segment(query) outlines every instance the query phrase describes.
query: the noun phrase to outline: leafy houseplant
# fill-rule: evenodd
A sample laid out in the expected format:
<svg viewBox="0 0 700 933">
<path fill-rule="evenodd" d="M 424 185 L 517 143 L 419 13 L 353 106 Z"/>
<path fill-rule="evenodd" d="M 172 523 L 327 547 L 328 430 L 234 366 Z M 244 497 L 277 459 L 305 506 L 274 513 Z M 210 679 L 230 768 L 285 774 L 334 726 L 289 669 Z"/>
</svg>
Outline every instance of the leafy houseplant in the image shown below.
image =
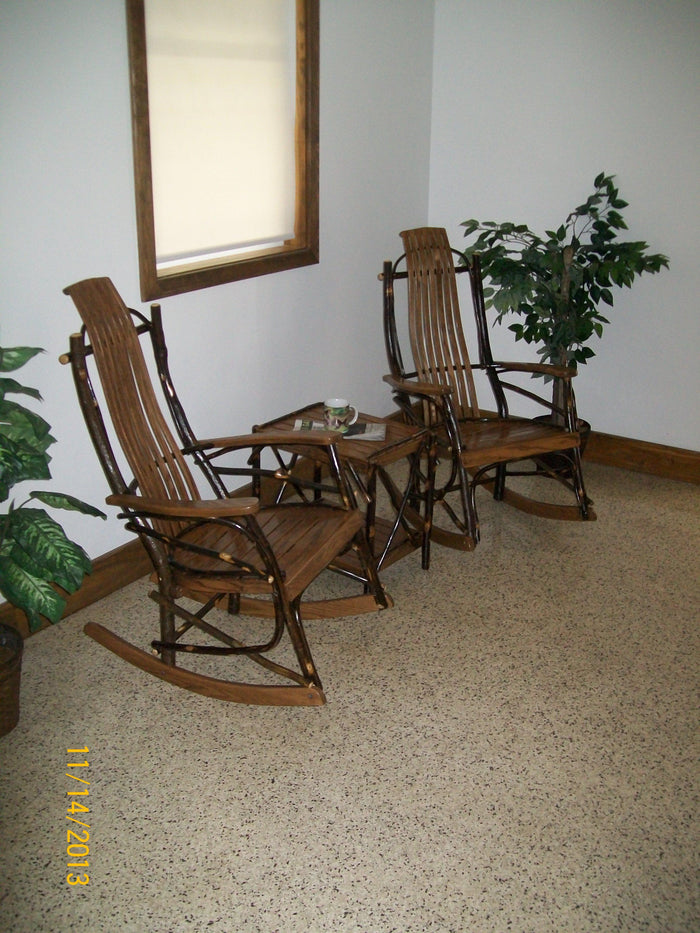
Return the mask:
<svg viewBox="0 0 700 933">
<path fill-rule="evenodd" d="M 0 591 L 9 602 L 27 614 L 30 632 L 41 627 L 43 617 L 54 623 L 61 618 L 66 602 L 53 583 L 69 594 L 78 589 L 85 574 L 91 572 L 91 563 L 83 548 L 68 539 L 60 525 L 43 509 L 28 506 L 32 500 L 51 507 L 78 511 L 90 515 L 107 518 L 101 511 L 69 495 L 46 491 L 32 491 L 21 505 L 10 502 L 5 513 L 0 514 Z M 0 375 L 0 502 L 6 502 L 14 485 L 22 481 L 50 479 L 48 447 L 55 442 L 47 422 L 33 411 L 10 399 L 7 395 L 23 395 L 42 401 L 37 389 L 25 387 L 14 379 Z M 17 370 L 42 350 L 29 347 L 0 348 L 0 374 Z"/>
<path fill-rule="evenodd" d="M 613 176 L 602 173 L 594 179 L 594 191 L 583 204 L 573 210 L 558 229 L 545 231 L 545 237 L 538 236 L 525 225 L 468 220 L 463 223 L 465 238 L 477 234 L 476 240 L 463 251 L 467 258 L 479 253 L 483 275 L 492 283 L 484 291 L 487 307 L 495 307 L 499 324 L 507 314 L 517 314 L 521 319 L 509 326 L 517 339 L 541 345 L 538 350 L 543 362 L 569 366 L 586 363 L 596 353 L 587 343 L 594 336 L 600 338 L 608 319 L 599 311 L 601 305 L 613 306 L 613 286 L 631 286 L 635 278 L 645 272 L 655 273 L 668 266 L 667 256 L 647 253 L 648 243 L 641 241 L 618 242 L 618 231 L 628 229 L 621 212 L 629 204 L 620 198 Z M 553 399 L 555 406 L 561 407 L 561 399 L 557 397 L 557 380 Z"/>
</svg>

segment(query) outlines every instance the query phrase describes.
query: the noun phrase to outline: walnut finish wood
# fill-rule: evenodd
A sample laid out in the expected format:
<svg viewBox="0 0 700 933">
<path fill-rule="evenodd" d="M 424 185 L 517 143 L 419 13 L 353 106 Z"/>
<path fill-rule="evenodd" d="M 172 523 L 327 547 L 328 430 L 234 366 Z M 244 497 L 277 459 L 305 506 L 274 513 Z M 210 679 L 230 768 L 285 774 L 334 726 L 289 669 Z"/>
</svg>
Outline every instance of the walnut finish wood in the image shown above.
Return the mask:
<svg viewBox="0 0 700 933">
<path fill-rule="evenodd" d="M 385 378 L 406 421 L 427 426 L 435 436 L 440 459 L 452 462 L 448 477 L 431 490 L 438 515 L 449 527 L 431 526 L 434 540 L 469 551 L 479 541 L 479 527 L 474 490 L 481 484 L 492 490 L 494 497 L 536 515 L 562 519 L 590 520 L 595 517 L 585 492 L 581 465 L 580 438 L 572 383 L 573 370 L 542 364 L 495 361 L 491 353 L 478 257 L 469 264 L 464 256 L 451 248 L 444 228 L 420 228 L 401 232 L 405 252 L 395 263 L 385 262 L 381 278 L 383 282 L 385 344 L 391 372 Z M 535 475 L 557 480 L 572 492 L 572 505 L 531 499 L 509 488 L 509 478 L 518 475 Z M 462 325 L 456 271 L 468 272 L 478 340 L 479 363 L 472 363 Z M 554 410 L 552 404 L 518 381 L 518 376 L 536 374 L 560 380 L 564 388 L 564 410 Z M 413 371 L 406 372 L 396 324 L 396 284 L 406 280 L 405 300 Z M 496 416 L 489 416 L 478 403 L 474 371 L 484 371 L 492 390 L 497 410 Z M 510 398 L 521 396 L 542 406 L 543 418 L 517 417 L 510 412 Z M 456 506 L 447 498 L 450 493 L 458 493 L 460 503 Z M 464 262 L 458 271 L 454 267 L 454 254 Z"/>
<path fill-rule="evenodd" d="M 319 619 L 338 618 L 363 614 L 372 611 L 376 611 L 376 599 L 370 594 L 320 600 L 309 600 L 304 603 L 304 619 Z M 274 608 L 269 601 L 258 600 L 242 597 L 240 604 L 240 611 L 249 615 L 264 618 L 274 617 Z M 387 608 L 393 607 L 393 598 L 386 592 Z"/>
<path fill-rule="evenodd" d="M 91 628 L 89 633 L 130 662 L 188 689 L 239 702 L 316 704 L 324 695 L 302 624 L 302 598 L 307 587 L 338 556 L 351 549 L 362 566 L 362 585 L 378 610 L 388 605 L 364 532 L 364 520 L 355 503 L 333 443 L 321 438 L 315 456 L 325 455 L 327 470 L 337 492 L 336 501 L 263 505 L 257 496 L 227 496 L 215 471 L 207 468 L 208 458 L 217 455 L 208 444 L 206 456 L 195 443 L 189 445 L 211 483 L 215 497 L 205 501 L 156 398 L 139 340 L 139 334 L 153 331 L 147 319 L 137 313 L 138 327 L 109 279 L 88 279 L 66 288 L 84 322 L 81 333 L 71 336 L 70 360 L 81 407 L 92 440 L 111 489 L 107 502 L 120 506 L 127 528 L 138 534 L 152 562 L 157 588 L 150 594 L 160 607 L 160 637 L 151 643 L 160 656 L 154 667 L 148 654 L 119 638 Z M 177 671 L 175 659 L 195 654 L 243 655 L 301 689 L 271 692 L 255 683 L 202 680 L 197 673 Z M 251 598 L 268 599 L 270 606 L 256 635 L 246 642 L 234 634 L 243 596 L 245 608 Z M 268 444 L 264 437 L 248 435 L 221 439 L 226 452 L 254 449 L 255 455 Z M 293 648 L 298 670 L 282 665 L 270 656 L 285 636 Z M 88 370 L 88 360 L 94 361 L 112 428 L 108 432 Z M 183 640 L 188 631 L 209 637 L 207 642 Z M 252 489 L 258 489 L 261 472 L 252 469 Z M 275 440 L 292 444 L 296 438 L 281 433 Z M 191 609 L 182 599 L 194 599 L 200 608 Z M 251 471 L 248 467 L 235 470 L 237 476 Z M 124 459 L 132 478 L 124 477 Z M 175 409 L 186 419 L 175 397 Z M 220 613 L 222 601 L 229 612 Z M 116 458 L 117 445 L 124 457 Z"/>
</svg>

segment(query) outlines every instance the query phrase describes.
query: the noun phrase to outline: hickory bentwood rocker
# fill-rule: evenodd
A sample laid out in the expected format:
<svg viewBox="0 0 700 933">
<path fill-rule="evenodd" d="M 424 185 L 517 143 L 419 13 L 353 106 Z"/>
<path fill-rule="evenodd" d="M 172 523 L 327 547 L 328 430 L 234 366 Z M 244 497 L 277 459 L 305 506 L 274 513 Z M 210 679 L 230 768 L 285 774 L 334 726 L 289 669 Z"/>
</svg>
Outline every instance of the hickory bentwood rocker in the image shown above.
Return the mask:
<svg viewBox="0 0 700 933">
<path fill-rule="evenodd" d="M 581 460 L 581 441 L 572 383 L 575 369 L 543 364 L 494 361 L 490 345 L 478 256 L 470 262 L 450 245 L 445 229 L 426 227 L 401 232 L 405 253 L 394 262 L 386 261 L 382 271 L 385 343 L 391 374 L 384 376 L 406 421 L 431 427 L 438 445 L 438 460 L 447 465 L 447 477 L 436 478 L 432 494 L 436 516 L 446 516 L 448 528 L 434 521 L 430 536 L 440 544 L 472 551 L 480 537 L 475 492 L 479 484 L 491 489 L 495 498 L 537 515 L 565 520 L 588 520 L 596 518 L 584 488 Z M 538 500 L 507 485 L 510 478 L 533 476 L 556 480 L 574 495 L 575 504 Z M 479 363 L 470 362 L 460 311 L 456 274 L 463 271 L 469 274 L 479 353 Z M 503 374 L 538 375 L 563 381 L 564 408 L 555 410 L 552 403 L 525 386 L 502 379 Z M 407 372 L 403 361 L 396 318 L 397 281 L 407 280 L 403 298 L 407 308 L 409 340 L 414 370 Z M 527 417 L 510 414 L 508 393 L 514 393 L 546 409 L 545 417 Z M 496 412 L 487 412 L 478 405 L 474 373 L 484 372 L 494 396 Z M 463 260 L 456 270 L 453 255 Z"/>
<path fill-rule="evenodd" d="M 127 308 L 109 278 L 92 278 L 65 288 L 84 320 L 81 332 L 70 337 L 70 352 L 61 359 L 70 362 L 81 408 L 94 446 L 112 492 L 106 502 L 119 507 L 127 528 L 139 536 L 152 562 L 157 586 L 150 594 L 160 608 L 160 637 L 152 643 L 153 655 L 93 622 L 85 626 L 86 633 L 131 663 L 167 681 L 206 696 L 246 703 L 269 705 L 320 705 L 326 701 L 302 623 L 301 610 L 303 593 L 335 557 L 352 547 L 364 567 L 365 595 L 357 597 L 357 606 L 370 601 L 377 610 L 391 604 L 381 585 L 364 535 L 363 520 L 349 489 L 331 434 L 249 435 L 218 439 L 227 451 L 258 450 L 272 444 L 319 445 L 338 490 L 337 502 L 282 503 L 266 508 L 257 497 L 242 495 L 227 497 L 223 489 L 214 488 L 217 498 L 203 500 L 184 456 L 157 401 L 138 336 L 149 329 L 148 319 Z M 179 666 L 175 660 L 201 656 L 245 656 L 260 665 L 258 679 L 238 681 Z M 88 361 L 93 356 L 111 426 L 108 430 L 88 369 Z M 128 481 L 122 473 L 124 459 L 133 478 Z"/>
<path fill-rule="evenodd" d="M 338 481 L 323 470 L 328 458 L 325 446 L 304 446 L 295 425 L 297 412 L 276 420 L 273 424 L 254 425 L 251 432 L 271 431 L 283 440 L 293 437 L 293 443 L 288 450 L 279 442 L 257 445 L 243 468 L 231 462 L 227 437 L 203 439 L 195 433 L 177 393 L 171 372 L 160 303 L 152 303 L 150 309 L 150 321 L 134 309 L 129 309 L 132 316 L 141 322 L 137 330 L 149 333 L 158 376 L 182 452 L 194 460 L 215 495 L 220 498 L 245 494 L 255 496 L 266 506 L 282 504 L 294 496 L 303 502 L 318 501 L 322 498 L 338 499 Z M 333 559 L 328 569 L 362 585 L 363 592 L 329 598 L 304 598 L 304 618 L 335 618 L 377 610 L 372 587 L 363 570 L 363 564 L 356 552 L 350 550 Z M 366 536 L 373 556 L 376 526 L 370 505 L 374 499 L 372 490 L 363 487 L 354 464 L 355 445 L 335 432 L 332 436 L 340 462 L 353 490 L 353 499 L 358 503 L 368 502 L 365 519 Z M 387 427 L 392 440 L 403 439 L 402 449 L 418 447 L 420 430 L 397 423 Z M 375 556 L 377 571 L 381 568 L 388 554 L 383 551 Z M 404 539 L 405 548 L 392 551 L 393 560 L 410 549 Z M 322 407 L 319 402 L 316 420 L 322 420 Z M 250 480 L 250 484 L 240 488 L 241 477 Z M 373 460 L 378 448 L 371 443 Z M 263 454 L 268 462 L 262 469 Z M 262 607 L 272 608 L 269 602 Z"/>
</svg>

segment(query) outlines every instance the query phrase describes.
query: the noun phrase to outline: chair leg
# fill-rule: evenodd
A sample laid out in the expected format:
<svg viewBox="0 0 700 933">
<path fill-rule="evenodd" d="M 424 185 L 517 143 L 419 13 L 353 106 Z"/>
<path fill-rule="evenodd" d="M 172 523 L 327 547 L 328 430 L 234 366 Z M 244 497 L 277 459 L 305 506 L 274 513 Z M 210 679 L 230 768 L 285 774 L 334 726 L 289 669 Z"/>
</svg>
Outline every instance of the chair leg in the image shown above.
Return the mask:
<svg viewBox="0 0 700 933">
<path fill-rule="evenodd" d="M 502 501 L 504 495 L 506 479 L 506 463 L 501 463 L 497 465 L 493 493 L 493 497 L 498 501 Z"/>
<path fill-rule="evenodd" d="M 424 524 L 422 543 L 422 569 L 428 570 L 430 566 L 430 549 L 434 507 L 435 477 L 437 452 L 434 438 L 430 443 L 427 455 L 427 465 L 424 495 L 425 501 Z M 417 476 L 420 476 L 420 455 L 417 464 Z"/>
<path fill-rule="evenodd" d="M 574 484 L 575 492 L 583 521 L 589 518 L 589 500 L 586 493 L 583 476 L 582 461 L 580 448 L 576 447 L 573 451 L 573 474 L 572 479 Z"/>
<path fill-rule="evenodd" d="M 175 615 L 172 606 L 172 601 L 167 597 L 159 600 L 160 637 L 163 643 L 170 644 L 174 642 L 176 638 Z M 170 648 L 165 648 L 160 653 L 160 658 L 163 663 L 174 667 L 176 663 L 176 651 Z M 160 589 L 160 595 L 163 596 L 162 589 Z"/>
<path fill-rule="evenodd" d="M 375 559 L 370 548 L 365 531 L 361 530 L 357 532 L 352 544 L 353 549 L 357 553 L 364 576 L 365 584 L 364 588 L 366 593 L 372 597 L 376 605 L 381 609 L 389 608 L 393 603 L 389 598 L 380 580 Z"/>
<path fill-rule="evenodd" d="M 469 551 L 474 550 L 479 538 L 479 527 L 473 491 L 470 487 L 469 476 L 458 457 L 450 456 L 449 466 L 450 474 L 447 480 L 438 477 L 434 470 L 432 477 L 432 485 L 429 491 L 430 498 L 429 509 L 429 529 L 430 541 L 453 549 Z M 451 505 L 446 496 L 452 493 L 459 495 L 459 504 L 455 503 L 456 509 Z M 443 526 L 439 516 L 444 513 L 455 530 Z"/>
<path fill-rule="evenodd" d="M 301 595 L 286 606 L 288 610 L 286 614 L 286 625 L 301 671 L 308 679 L 310 684 L 322 691 L 322 685 L 312 657 L 310 647 L 303 627 L 300 609 Z"/>
<path fill-rule="evenodd" d="M 480 532 L 476 502 L 476 487 L 479 474 L 471 482 L 467 470 L 460 461 L 459 467 L 461 479 L 460 486 L 460 491 L 462 499 L 462 505 L 465 516 L 465 521 L 468 532 L 475 545 L 480 541 Z"/>
</svg>

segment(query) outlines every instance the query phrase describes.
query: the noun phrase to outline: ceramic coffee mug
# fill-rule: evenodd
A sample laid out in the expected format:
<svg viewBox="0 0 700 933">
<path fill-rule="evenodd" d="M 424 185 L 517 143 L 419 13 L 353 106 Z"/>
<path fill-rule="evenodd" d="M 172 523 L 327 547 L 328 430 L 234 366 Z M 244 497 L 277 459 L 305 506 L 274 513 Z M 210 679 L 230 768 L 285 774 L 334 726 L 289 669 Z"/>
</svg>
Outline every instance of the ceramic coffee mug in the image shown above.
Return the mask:
<svg viewBox="0 0 700 933">
<path fill-rule="evenodd" d="M 350 405 L 347 399 L 340 398 L 330 398 L 325 400 L 324 405 L 324 420 L 326 427 L 332 430 L 344 431 L 357 420 L 358 414 L 357 409 Z"/>
</svg>

